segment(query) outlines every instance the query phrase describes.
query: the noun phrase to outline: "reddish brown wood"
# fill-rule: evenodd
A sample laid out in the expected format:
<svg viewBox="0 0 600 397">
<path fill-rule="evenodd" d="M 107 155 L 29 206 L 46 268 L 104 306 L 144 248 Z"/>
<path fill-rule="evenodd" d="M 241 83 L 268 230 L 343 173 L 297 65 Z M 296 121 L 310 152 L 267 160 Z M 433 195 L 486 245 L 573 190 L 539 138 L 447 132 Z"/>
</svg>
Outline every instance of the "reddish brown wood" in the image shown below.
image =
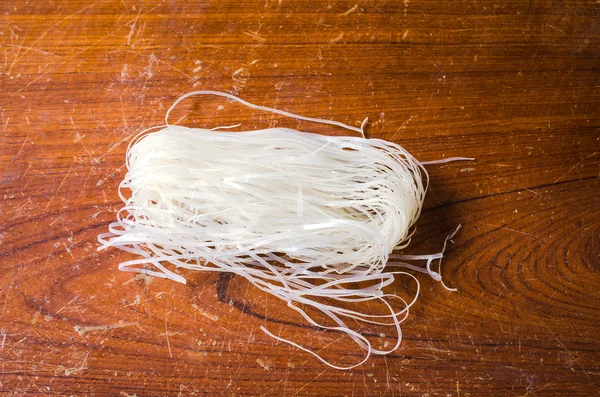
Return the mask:
<svg viewBox="0 0 600 397">
<path fill-rule="evenodd" d="M 159 1 L 44 2 L 36 0 L 0 3 L 1 150 L 0 157 L 0 395 L 176 396 L 596 396 L 600 387 L 599 296 L 600 282 L 600 128 L 600 5 L 593 1 L 441 1 L 335 2 L 276 0 L 203 2 Z M 236 93 L 250 102 L 357 125 L 369 116 L 368 136 L 397 141 L 423 161 L 449 156 L 476 156 L 476 162 L 430 166 L 431 187 L 411 252 L 434 252 L 457 223 L 463 225 L 444 262 L 444 277 L 460 291 L 452 294 L 427 277 L 419 277 L 425 290 L 403 327 L 404 341 L 397 353 L 372 359 L 353 371 L 334 371 L 307 355 L 264 336 L 258 326 L 264 325 L 286 337 L 304 340 L 332 360 L 350 363 L 362 355 L 337 335 L 313 330 L 276 300 L 256 291 L 240 279 L 212 274 L 189 274 L 189 285 L 142 278 L 115 269 L 127 255 L 113 250 L 97 253 L 96 235 L 105 231 L 120 206 L 116 188 L 124 173 L 124 155 L 129 139 L 143 128 L 161 123 L 166 109 L 178 95 L 196 89 L 215 89 Z M 338 135 L 343 131 L 285 120 L 214 99 L 196 98 L 183 103 L 174 116 L 189 125 L 243 124 L 247 128 L 284 125 Z M 397 289 L 412 288 L 399 279 Z"/>
</svg>

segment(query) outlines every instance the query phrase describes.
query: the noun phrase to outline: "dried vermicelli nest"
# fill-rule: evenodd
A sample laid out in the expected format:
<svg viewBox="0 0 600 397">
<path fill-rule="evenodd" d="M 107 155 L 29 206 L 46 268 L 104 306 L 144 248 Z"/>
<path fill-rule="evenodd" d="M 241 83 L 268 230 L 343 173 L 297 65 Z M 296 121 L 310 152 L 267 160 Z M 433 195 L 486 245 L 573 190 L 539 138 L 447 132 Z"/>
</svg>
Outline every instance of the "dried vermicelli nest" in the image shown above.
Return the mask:
<svg viewBox="0 0 600 397">
<path fill-rule="evenodd" d="M 243 277 L 258 288 L 282 299 L 314 326 L 335 330 L 346 335 L 366 352 L 363 361 L 348 367 L 334 365 L 299 343 L 281 338 L 261 327 L 266 334 L 310 353 L 333 368 L 346 369 L 362 364 L 372 354 L 386 354 L 395 350 L 402 340 L 400 327 L 416 297 L 409 301 L 384 291 L 398 275 L 414 276 L 391 265 L 428 273 L 438 281 L 441 275 L 431 268 L 433 261 L 441 260 L 442 253 L 427 255 L 399 255 L 392 252 L 409 244 L 413 224 L 420 214 L 427 187 L 427 172 L 422 164 L 398 144 L 378 139 L 365 139 L 363 129 L 332 121 L 310 118 L 251 104 L 229 94 L 212 91 L 198 91 L 181 96 L 167 113 L 166 125 L 143 132 L 129 145 L 126 161 L 128 171 L 120 186 L 120 195 L 125 204 L 107 233 L 99 236 L 100 249 L 115 247 L 141 257 L 119 264 L 120 269 L 186 283 L 174 268 L 232 273 Z M 189 96 L 204 94 L 223 96 L 255 108 L 309 121 L 330 124 L 360 133 L 362 137 L 328 136 L 282 128 L 235 132 L 169 125 L 168 116 L 175 105 Z M 398 341 L 389 350 L 374 349 L 368 338 L 356 328 L 357 322 L 393 326 Z M 368 313 L 366 302 L 378 302 L 389 311 L 386 315 Z M 309 313 L 315 310 L 329 320 L 326 325 Z M 407 263 L 421 260 L 424 266 Z M 452 157 L 437 162 L 458 160 Z"/>
</svg>

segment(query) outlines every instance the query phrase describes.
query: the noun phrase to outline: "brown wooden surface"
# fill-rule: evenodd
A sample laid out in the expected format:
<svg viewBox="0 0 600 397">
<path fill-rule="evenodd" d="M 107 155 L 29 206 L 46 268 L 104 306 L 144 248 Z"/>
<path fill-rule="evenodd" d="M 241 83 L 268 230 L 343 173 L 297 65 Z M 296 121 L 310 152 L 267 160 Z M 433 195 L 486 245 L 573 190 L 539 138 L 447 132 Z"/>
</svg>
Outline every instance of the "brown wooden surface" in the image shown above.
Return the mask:
<svg viewBox="0 0 600 397">
<path fill-rule="evenodd" d="M 100 2 L 19 0 L 0 3 L 0 138 L 0 395 L 160 396 L 596 396 L 600 387 L 600 198 L 600 74 L 600 4 L 595 1 L 477 1 L 405 0 L 372 2 L 264 0 L 195 2 L 179 0 L 145 2 L 126 0 Z M 352 372 L 329 369 L 306 354 L 264 336 L 259 325 L 308 344 L 333 361 L 351 364 L 363 355 L 336 334 L 313 331 L 275 299 L 263 296 L 237 277 L 187 273 L 189 285 L 134 277 L 115 268 L 127 255 L 112 249 L 97 254 L 96 236 L 106 230 L 120 204 L 115 188 L 124 175 L 124 156 L 129 139 L 145 127 L 161 124 L 166 109 L 178 95 L 198 88 L 230 91 L 251 102 L 356 125 L 369 115 L 368 136 L 397 141 L 422 161 L 451 156 L 476 156 L 476 162 L 430 166 L 431 186 L 411 253 L 435 252 L 458 223 L 463 225 L 444 261 L 445 281 L 460 290 L 451 294 L 427 276 L 420 276 L 424 292 L 403 327 L 404 343 L 393 355 L 373 358 Z M 197 98 L 184 102 L 173 117 L 191 126 L 243 123 L 245 128 L 285 125 L 338 135 L 344 131 L 275 118 L 219 99 Z M 398 281 L 398 292 L 409 287 Z"/>
</svg>

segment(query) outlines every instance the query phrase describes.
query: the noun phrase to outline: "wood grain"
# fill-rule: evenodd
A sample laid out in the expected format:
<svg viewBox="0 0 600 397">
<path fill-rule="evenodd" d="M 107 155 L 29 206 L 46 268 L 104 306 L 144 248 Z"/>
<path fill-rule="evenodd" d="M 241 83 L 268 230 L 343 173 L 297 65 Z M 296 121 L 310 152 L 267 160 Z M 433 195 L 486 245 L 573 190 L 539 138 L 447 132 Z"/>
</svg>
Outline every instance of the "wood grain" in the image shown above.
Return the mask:
<svg viewBox="0 0 600 397">
<path fill-rule="evenodd" d="M 600 271 L 600 73 L 600 3 L 593 1 L 442 1 L 334 2 L 277 0 L 188 2 L 184 1 L 30 1 L 0 3 L 0 115 L 0 395 L 156 396 L 591 396 L 600 391 Z M 178 95 L 198 88 L 230 91 L 249 101 L 310 116 L 329 118 L 356 125 L 369 116 L 368 136 L 397 141 L 422 161 L 451 156 L 474 156 L 475 162 L 430 166 L 431 187 L 410 253 L 435 252 L 456 224 L 464 225 L 444 259 L 444 279 L 460 291 L 451 294 L 427 277 L 421 277 L 423 294 L 403 326 L 404 342 L 396 353 L 372 359 L 353 371 L 333 371 L 300 351 L 267 338 L 259 329 L 262 324 L 285 337 L 304 340 L 329 359 L 348 364 L 363 356 L 334 334 L 312 329 L 275 299 L 256 291 L 239 278 L 215 274 L 188 274 L 188 286 L 116 271 L 127 255 L 116 251 L 97 252 L 96 236 L 105 230 L 121 206 L 115 190 L 124 173 L 124 155 L 128 141 L 143 128 L 161 124 L 166 110 Z M 216 99 L 202 98 L 186 100 L 173 116 L 190 126 L 244 123 L 245 128 L 285 125 L 336 135 L 343 131 L 278 118 Z M 398 291 L 414 288 L 398 279 Z"/>
</svg>

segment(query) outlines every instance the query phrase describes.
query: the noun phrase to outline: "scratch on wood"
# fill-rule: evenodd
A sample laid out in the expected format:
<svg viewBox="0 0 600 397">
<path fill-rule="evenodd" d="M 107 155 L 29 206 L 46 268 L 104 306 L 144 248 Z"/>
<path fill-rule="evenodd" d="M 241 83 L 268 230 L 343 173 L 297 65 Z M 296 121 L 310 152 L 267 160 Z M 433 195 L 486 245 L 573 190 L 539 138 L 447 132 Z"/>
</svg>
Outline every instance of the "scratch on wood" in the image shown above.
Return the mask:
<svg viewBox="0 0 600 397">
<path fill-rule="evenodd" d="M 535 235 L 528 233 L 513 229 L 503 226 L 482 222 L 474 221 L 480 223 L 497 228 L 504 229 L 513 232 L 518 233 L 532 237 Z"/>
<path fill-rule="evenodd" d="M 120 103 L 121 107 L 122 115 L 123 122 L 125 127 L 128 128 L 128 124 L 127 119 L 125 115 L 123 103 L 122 98 L 122 96 L 120 96 Z"/>
<path fill-rule="evenodd" d="M 16 274 L 16 272 L 13 272 L 12 280 L 11 281 L 8 287 L 4 292 L 5 292 L 5 298 L 3 308 L 1 314 L 0 312 L 0 317 L 3 317 L 6 310 L 7 305 L 9 298 L 9 292 L 13 287 L 14 282 Z"/>
<path fill-rule="evenodd" d="M 70 167 L 67 173 L 60 184 L 56 190 L 54 195 L 49 201 L 44 209 L 45 210 L 47 209 L 58 193 L 68 177 L 72 169 L 74 162 L 73 162 Z"/>
<path fill-rule="evenodd" d="M 87 359 L 90 353 L 88 352 L 82 360 L 78 366 L 70 368 L 65 370 L 65 375 L 68 376 L 73 375 L 71 374 L 76 374 L 88 368 L 87 365 Z"/>
<path fill-rule="evenodd" d="M 93 6 L 95 5 L 93 3 L 84 7 L 80 10 L 60 20 L 51 26 L 39 36 L 34 41 L 30 46 L 26 47 L 25 51 L 21 55 L 20 57 L 17 55 L 11 65 L 7 73 L 9 76 L 12 69 L 28 52 L 34 48 L 38 41 L 47 35 L 50 31 L 63 22 L 83 12 Z"/>
<path fill-rule="evenodd" d="M 71 305 L 71 303 L 75 302 L 79 297 L 80 296 L 75 296 L 74 298 L 70 300 L 67 304 L 63 305 L 56 313 L 57 314 L 61 313 L 64 309 Z"/>
<path fill-rule="evenodd" d="M 336 37 L 330 40 L 329 43 L 332 44 L 337 42 L 343 39 L 344 35 L 344 33 L 339 33 Z"/>
<path fill-rule="evenodd" d="M 548 24 L 545 25 L 551 28 L 564 34 L 565 34 L 565 31 L 562 30 L 552 25 Z"/>
<path fill-rule="evenodd" d="M 87 46 L 75 54 L 74 54 L 66 60 L 60 63 L 56 64 L 50 69 L 41 74 L 39 74 L 29 82 L 23 87 L 16 92 L 21 92 L 27 90 L 30 85 L 43 78 L 50 73 L 59 67 L 63 66 L 65 64 L 70 60 L 74 59 L 78 56 L 84 53 L 90 49 L 95 47 L 95 46 L 103 41 L 121 29 L 120 26 L 115 29 L 109 33 L 99 39 L 95 42 Z"/>
<path fill-rule="evenodd" d="M 133 326 L 137 325 L 139 323 L 127 322 L 120 321 L 116 324 L 107 325 L 91 326 L 87 326 L 83 327 L 78 325 L 73 328 L 80 336 L 82 336 L 89 332 L 103 331 L 126 327 Z"/>
<path fill-rule="evenodd" d="M 172 358 L 172 351 L 170 343 L 168 328 L 168 324 L 166 316 L 165 319 L 165 335 L 168 347 L 169 353 L 170 358 Z"/>
<path fill-rule="evenodd" d="M 25 374 L 25 375 L 28 379 L 31 384 L 37 389 L 39 389 L 37 390 L 43 394 L 41 395 L 48 396 L 31 378 L 31 377 Z M 37 380 L 37 377 L 36 378 Z"/>
<path fill-rule="evenodd" d="M 249 30 L 243 30 L 242 32 L 247 35 L 251 37 L 261 43 L 265 43 L 266 41 L 266 39 L 258 34 L 258 32 L 253 32 Z"/>
<path fill-rule="evenodd" d="M 20 344 L 27 340 L 27 337 L 25 337 L 23 338 L 17 342 L 6 351 L 6 355 L 7 354 L 13 349 Z"/>
<path fill-rule="evenodd" d="M 29 138 L 29 135 L 27 135 L 23 142 L 23 143 L 20 148 L 15 158 L 15 159 L 18 158 L 22 151 L 26 143 Z"/>
<path fill-rule="evenodd" d="M 324 370 L 321 372 L 310 381 L 305 383 L 296 393 L 296 395 L 299 395 L 300 391 L 301 391 L 305 388 L 310 384 L 320 377 L 321 375 L 327 371 L 328 370 Z"/>
<path fill-rule="evenodd" d="M 107 151 L 95 160 L 100 161 L 116 148 L 120 145 L 125 142 L 130 138 L 128 137 L 126 137 L 122 139 L 122 140 L 111 145 Z M 125 117 L 123 117 L 123 119 L 125 122 L 126 123 Z"/>
<path fill-rule="evenodd" d="M 4 329 L 0 331 L 0 335 L 2 336 L 2 341 L 0 343 L 0 351 L 1 353 L 4 349 L 5 344 L 7 335 L 5 330 Z"/>
<path fill-rule="evenodd" d="M 131 24 L 131 26 L 129 34 L 127 36 L 127 45 L 131 45 L 131 40 L 135 31 L 136 25 L 139 19 L 143 7 L 140 7 L 140 9 L 136 17 L 131 21 L 126 24 Z"/>
<path fill-rule="evenodd" d="M 91 156 L 92 158 L 92 154 L 87 148 L 83 142 L 83 137 L 84 139 L 85 135 L 80 135 L 76 127 L 72 117 L 70 115 L 70 120 L 74 130 L 75 130 L 75 139 L 72 141 L 75 143 L 79 142 L 82 146 L 90 158 Z"/>
<path fill-rule="evenodd" d="M 218 321 L 219 317 L 215 315 L 213 315 L 204 311 L 195 304 L 192 304 L 192 307 L 198 311 L 201 315 L 213 321 Z"/>
<path fill-rule="evenodd" d="M 14 48 L 20 49 L 18 50 L 24 49 L 28 51 L 32 51 L 44 54 L 45 55 L 57 56 L 56 55 L 56 54 L 46 51 L 38 49 L 36 49 L 30 46 L 25 46 L 14 44 L 8 44 L 5 46 L 9 47 Z"/>
<path fill-rule="evenodd" d="M 345 16 L 348 15 L 353 12 L 358 8 L 358 6 L 356 3 L 355 5 L 342 14 L 343 15 Z"/>
<path fill-rule="evenodd" d="M 565 177 L 572 171 L 580 165 L 586 160 L 600 153 L 596 152 L 595 152 L 590 155 L 584 158 L 572 167 L 565 173 L 558 178 L 552 183 L 556 183 L 563 179 Z"/>
</svg>

